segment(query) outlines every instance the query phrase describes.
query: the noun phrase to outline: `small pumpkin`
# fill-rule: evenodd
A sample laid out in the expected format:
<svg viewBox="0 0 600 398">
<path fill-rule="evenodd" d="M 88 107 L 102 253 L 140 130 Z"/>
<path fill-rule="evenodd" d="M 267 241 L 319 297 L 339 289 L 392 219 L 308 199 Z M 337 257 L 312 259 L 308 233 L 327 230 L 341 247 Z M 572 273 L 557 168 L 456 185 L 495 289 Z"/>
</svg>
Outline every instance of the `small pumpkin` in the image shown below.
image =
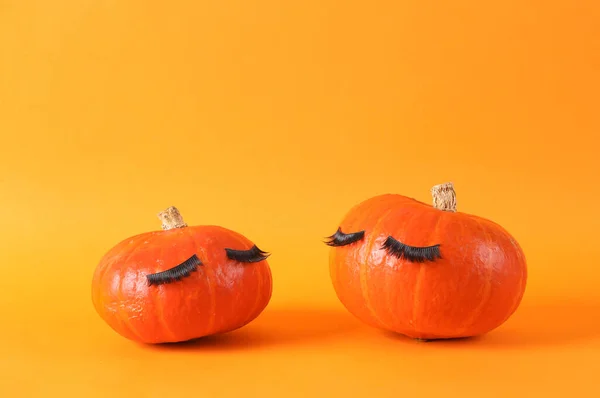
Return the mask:
<svg viewBox="0 0 600 398">
<path fill-rule="evenodd" d="M 353 207 L 343 219 L 336 233 L 325 242 L 331 246 L 329 265 L 331 278 L 336 295 L 349 312 L 367 324 L 420 340 L 431 340 L 470 337 L 487 333 L 503 324 L 517 309 L 524 294 L 527 278 L 527 269 L 525 256 L 517 241 L 501 226 L 484 218 L 456 211 L 456 196 L 452 182 L 432 187 L 433 206 L 402 195 L 388 194 L 372 197 Z"/>
<path fill-rule="evenodd" d="M 93 275 L 92 296 L 94 307 L 102 319 L 119 334 L 129 339 L 144 343 L 157 343 L 180 342 L 237 329 L 254 320 L 268 305 L 272 292 L 272 275 L 266 259 L 268 255 L 241 234 L 219 226 L 187 226 L 176 207 L 170 207 L 158 215 L 162 223 L 162 230 L 143 233 L 124 240 L 108 251 L 99 262 Z"/>
</svg>

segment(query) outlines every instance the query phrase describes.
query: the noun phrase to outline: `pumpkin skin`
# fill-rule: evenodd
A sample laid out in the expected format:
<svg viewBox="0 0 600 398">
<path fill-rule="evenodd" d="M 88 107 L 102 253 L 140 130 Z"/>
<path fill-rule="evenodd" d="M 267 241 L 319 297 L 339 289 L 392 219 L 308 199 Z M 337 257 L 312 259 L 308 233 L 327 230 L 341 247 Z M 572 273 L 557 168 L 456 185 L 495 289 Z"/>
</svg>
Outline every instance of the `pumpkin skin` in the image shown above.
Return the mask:
<svg viewBox="0 0 600 398">
<path fill-rule="evenodd" d="M 366 324 L 421 340 L 432 340 L 470 337 L 487 333 L 501 325 L 515 312 L 523 297 L 527 278 L 526 260 L 521 247 L 505 229 L 493 222 L 476 216 L 454 211 L 445 211 L 411 198 L 395 194 L 385 194 L 368 199 L 352 208 L 345 216 L 339 227 L 346 234 L 365 230 L 362 240 L 330 249 L 330 274 L 337 297 L 348 311 Z M 417 247 L 439 245 L 440 257 L 433 261 L 415 262 L 392 255 L 383 247 L 388 235 L 405 244 Z"/>
<path fill-rule="evenodd" d="M 230 331 L 240 328 L 255 319 L 268 306 L 272 291 L 272 280 L 270 268 L 266 260 L 252 263 L 243 263 L 228 258 L 225 249 L 246 250 L 253 248 L 253 243 L 240 234 L 219 226 L 186 226 L 181 228 L 143 233 L 122 241 L 105 254 L 95 270 L 92 285 L 92 296 L 94 307 L 102 319 L 115 331 L 128 339 L 144 343 L 158 343 L 179 342 Z M 146 275 L 164 271 L 183 262 L 195 253 L 202 263 L 196 270 L 180 280 L 158 285 L 149 285 Z"/>
</svg>

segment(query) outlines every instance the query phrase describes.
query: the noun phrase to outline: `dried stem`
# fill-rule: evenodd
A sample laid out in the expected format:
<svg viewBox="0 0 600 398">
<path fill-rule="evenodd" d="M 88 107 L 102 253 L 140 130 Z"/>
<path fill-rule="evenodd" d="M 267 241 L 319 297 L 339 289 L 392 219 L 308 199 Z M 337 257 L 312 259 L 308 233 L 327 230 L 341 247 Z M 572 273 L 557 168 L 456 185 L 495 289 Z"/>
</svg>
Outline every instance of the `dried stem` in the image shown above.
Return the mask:
<svg viewBox="0 0 600 398">
<path fill-rule="evenodd" d="M 438 209 L 451 212 L 456 212 L 456 195 L 453 184 L 450 182 L 447 183 L 436 185 L 431 188 L 431 193 L 433 197 L 433 206 Z"/>
<path fill-rule="evenodd" d="M 158 214 L 158 218 L 162 221 L 162 230 L 168 230 L 178 228 L 183 228 L 187 226 L 177 208 L 172 206 L 161 212 Z"/>
</svg>

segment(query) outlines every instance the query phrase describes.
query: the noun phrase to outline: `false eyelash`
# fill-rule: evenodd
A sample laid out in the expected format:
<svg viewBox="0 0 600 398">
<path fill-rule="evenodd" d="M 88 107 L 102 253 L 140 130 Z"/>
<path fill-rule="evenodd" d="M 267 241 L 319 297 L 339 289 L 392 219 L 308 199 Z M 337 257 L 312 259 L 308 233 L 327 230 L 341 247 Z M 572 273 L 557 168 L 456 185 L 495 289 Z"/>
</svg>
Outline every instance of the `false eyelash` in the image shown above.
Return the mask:
<svg viewBox="0 0 600 398">
<path fill-rule="evenodd" d="M 270 256 L 270 254 L 261 250 L 255 245 L 251 249 L 247 250 L 237 250 L 226 248 L 225 250 L 229 259 L 244 263 L 252 263 L 259 262 L 264 260 Z"/>
<path fill-rule="evenodd" d="M 440 244 L 426 247 L 415 247 L 407 245 L 389 236 L 381 247 L 389 252 L 388 253 L 400 259 L 403 258 L 411 262 L 418 262 L 433 261 L 437 258 L 442 258 L 439 248 Z"/>
<path fill-rule="evenodd" d="M 201 261 L 195 254 L 180 264 L 170 269 L 153 274 L 147 275 L 148 285 L 157 285 L 170 283 L 181 280 L 182 278 L 190 276 L 192 272 L 196 271 L 198 266 L 202 265 Z"/>
<path fill-rule="evenodd" d="M 341 230 L 340 226 L 336 232 L 336 233 L 326 238 L 329 240 L 325 242 L 328 246 L 337 247 L 351 244 L 360 240 L 363 239 L 365 232 L 364 230 L 359 232 L 344 234 Z"/>
</svg>

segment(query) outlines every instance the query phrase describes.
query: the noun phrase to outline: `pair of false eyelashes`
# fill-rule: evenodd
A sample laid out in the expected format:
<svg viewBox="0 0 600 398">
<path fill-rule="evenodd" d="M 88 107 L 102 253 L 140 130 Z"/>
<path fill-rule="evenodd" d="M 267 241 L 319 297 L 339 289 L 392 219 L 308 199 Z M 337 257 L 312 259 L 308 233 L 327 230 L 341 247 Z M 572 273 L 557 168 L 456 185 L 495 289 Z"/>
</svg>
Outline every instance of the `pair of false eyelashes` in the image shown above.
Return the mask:
<svg viewBox="0 0 600 398">
<path fill-rule="evenodd" d="M 411 262 L 421 263 L 427 261 L 434 261 L 438 258 L 441 258 L 440 248 L 440 244 L 423 247 L 417 247 L 408 245 L 401 242 L 390 236 L 388 236 L 381 248 L 388 251 L 389 254 L 401 259 L 405 259 Z M 335 234 L 331 235 L 326 243 L 328 246 L 338 247 L 345 246 L 361 240 L 364 238 L 365 231 L 344 234 L 339 227 Z"/>
<path fill-rule="evenodd" d="M 434 261 L 438 258 L 441 258 L 439 244 L 425 247 L 416 247 L 405 244 L 389 236 L 381 247 L 390 254 L 400 259 L 405 259 L 411 262 L 421 263 L 427 261 Z M 201 260 L 195 254 L 180 264 L 168 270 L 153 274 L 147 275 L 148 285 L 157 285 L 175 282 L 187 277 L 197 270 L 202 264 Z M 252 263 L 261 261 L 267 258 L 269 254 L 261 250 L 255 245 L 250 250 L 235 250 L 227 248 L 225 250 L 228 258 L 243 263 Z M 354 243 L 363 239 L 365 231 L 344 234 L 339 227 L 335 234 L 331 235 L 325 243 L 330 246 L 335 247 L 345 246 Z"/>
<path fill-rule="evenodd" d="M 199 266 L 204 265 L 195 253 L 189 258 L 180 264 L 174 267 L 164 271 L 147 275 L 147 280 L 149 285 L 157 285 L 171 283 L 182 279 L 191 275 L 191 273 L 196 271 Z M 268 253 L 261 250 L 255 245 L 250 250 L 236 250 L 227 248 L 225 249 L 227 256 L 229 259 L 243 263 L 253 263 L 265 260 L 269 255 Z"/>
</svg>

